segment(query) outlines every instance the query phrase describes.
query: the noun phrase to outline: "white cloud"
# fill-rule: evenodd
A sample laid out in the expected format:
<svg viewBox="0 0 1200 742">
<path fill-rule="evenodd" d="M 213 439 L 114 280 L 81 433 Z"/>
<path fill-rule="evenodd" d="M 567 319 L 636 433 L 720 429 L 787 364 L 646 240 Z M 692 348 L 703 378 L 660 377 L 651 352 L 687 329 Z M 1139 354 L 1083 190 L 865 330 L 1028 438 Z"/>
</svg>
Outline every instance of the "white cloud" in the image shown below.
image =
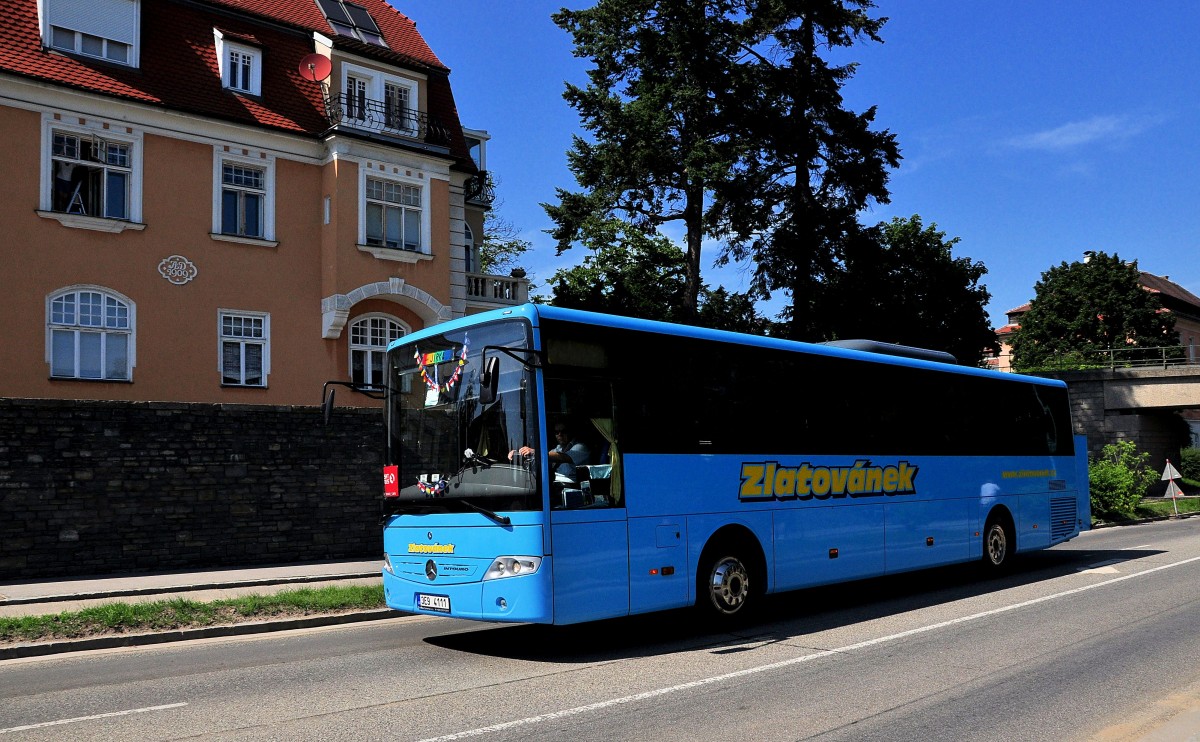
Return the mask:
<svg viewBox="0 0 1200 742">
<path fill-rule="evenodd" d="M 1131 139 L 1157 123 L 1153 119 L 1142 117 L 1108 115 L 1110 116 L 1096 116 L 1085 120 L 1068 123 L 1055 128 L 1009 139 L 1006 144 L 1012 148 L 1049 151 L 1063 151 L 1093 144 L 1111 143 Z"/>
</svg>

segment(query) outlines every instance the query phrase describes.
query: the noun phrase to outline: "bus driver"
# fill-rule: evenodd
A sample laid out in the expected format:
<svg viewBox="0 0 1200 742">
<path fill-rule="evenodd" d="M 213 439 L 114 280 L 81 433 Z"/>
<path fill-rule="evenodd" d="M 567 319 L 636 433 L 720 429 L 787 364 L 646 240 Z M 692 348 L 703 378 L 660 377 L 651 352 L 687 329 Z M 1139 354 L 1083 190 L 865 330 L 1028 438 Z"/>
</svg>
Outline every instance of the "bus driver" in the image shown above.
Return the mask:
<svg viewBox="0 0 1200 742">
<path fill-rule="evenodd" d="M 552 470 L 555 474 L 557 479 L 567 479 L 573 482 L 577 480 L 576 467 L 589 464 L 590 452 L 585 444 L 575 439 L 570 426 L 565 423 L 558 423 L 555 427 L 555 434 L 557 445 L 549 452 L 548 457 Z M 527 445 L 509 453 L 510 462 L 518 456 L 525 457 L 530 457 L 535 454 L 535 450 Z"/>
</svg>

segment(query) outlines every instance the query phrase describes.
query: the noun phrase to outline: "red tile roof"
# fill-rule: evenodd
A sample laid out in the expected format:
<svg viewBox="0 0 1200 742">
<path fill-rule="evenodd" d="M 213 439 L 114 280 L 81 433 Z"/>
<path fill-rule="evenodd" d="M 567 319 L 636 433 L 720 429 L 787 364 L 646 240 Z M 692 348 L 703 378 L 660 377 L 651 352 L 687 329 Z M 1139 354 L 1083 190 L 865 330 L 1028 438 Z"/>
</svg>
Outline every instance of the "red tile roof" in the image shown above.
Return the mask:
<svg viewBox="0 0 1200 742">
<path fill-rule="evenodd" d="M 313 31 L 332 37 L 336 47 L 401 66 L 420 69 L 428 74 L 430 114 L 451 132 L 451 152 L 461 166 L 473 171 L 447 76 L 449 72 L 423 40 L 412 21 L 382 0 L 355 0 L 370 11 L 390 48 L 386 49 L 335 36 L 314 0 L 207 0 L 207 4 L 141 0 L 142 31 L 139 68 L 50 51 L 42 46 L 36 0 L 0 0 L 6 19 L 0 26 L 0 73 L 8 73 L 178 111 L 314 136 L 329 129 L 320 86 L 299 76 L 299 61 L 314 50 Z M 263 51 L 262 96 L 247 96 L 223 89 L 218 70 L 213 33 L 215 27 L 238 39 L 252 39 Z"/>
<path fill-rule="evenodd" d="M 449 71 L 437 57 L 417 31 L 415 22 L 383 0 L 354 0 L 355 3 L 366 8 L 378 25 L 389 49 L 409 63 L 438 68 Z M 268 19 L 278 20 L 305 30 L 319 32 L 333 39 L 336 45 L 347 39 L 335 35 L 315 0 L 208 0 L 214 4 L 227 6 Z M 375 46 L 365 45 L 377 50 Z"/>
<path fill-rule="evenodd" d="M 1190 292 L 1181 286 L 1171 281 L 1165 276 L 1157 276 L 1142 270 L 1139 277 L 1139 283 L 1147 290 L 1158 294 L 1163 297 L 1168 297 L 1194 311 L 1200 311 L 1200 298 Z"/>
</svg>

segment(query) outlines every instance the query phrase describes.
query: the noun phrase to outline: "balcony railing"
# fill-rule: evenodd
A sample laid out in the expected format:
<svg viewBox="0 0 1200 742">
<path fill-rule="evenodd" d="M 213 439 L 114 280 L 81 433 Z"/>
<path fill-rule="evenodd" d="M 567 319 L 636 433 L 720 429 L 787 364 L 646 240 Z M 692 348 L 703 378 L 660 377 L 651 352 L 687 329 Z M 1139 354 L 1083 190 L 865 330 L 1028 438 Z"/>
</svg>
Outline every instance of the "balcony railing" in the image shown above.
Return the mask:
<svg viewBox="0 0 1200 742">
<path fill-rule="evenodd" d="M 365 98 L 346 93 L 327 98 L 326 113 L 330 123 L 336 126 L 343 125 L 396 137 L 408 138 L 439 146 L 449 146 L 450 139 L 448 131 L 436 117 L 404 107 L 386 105 L 383 101 Z"/>
<path fill-rule="evenodd" d="M 494 184 L 489 171 L 482 171 L 466 180 L 464 194 L 466 201 L 489 205 L 495 201 Z"/>
<path fill-rule="evenodd" d="M 498 305 L 515 305 L 525 303 L 528 298 L 528 292 L 529 280 L 525 278 L 507 277 L 473 273 L 467 273 L 467 293 L 468 301 Z"/>
</svg>

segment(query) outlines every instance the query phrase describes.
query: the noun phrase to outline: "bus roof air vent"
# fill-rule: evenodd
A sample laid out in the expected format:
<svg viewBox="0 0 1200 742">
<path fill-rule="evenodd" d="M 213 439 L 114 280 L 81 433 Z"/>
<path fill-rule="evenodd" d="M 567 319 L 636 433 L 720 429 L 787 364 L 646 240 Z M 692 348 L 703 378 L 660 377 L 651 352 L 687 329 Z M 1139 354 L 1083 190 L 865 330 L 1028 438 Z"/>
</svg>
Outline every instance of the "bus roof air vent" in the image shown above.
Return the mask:
<svg viewBox="0 0 1200 742">
<path fill-rule="evenodd" d="M 864 339 L 847 339 L 824 342 L 820 345 L 902 357 L 957 365 L 957 359 L 951 353 L 939 351 Z"/>
</svg>

